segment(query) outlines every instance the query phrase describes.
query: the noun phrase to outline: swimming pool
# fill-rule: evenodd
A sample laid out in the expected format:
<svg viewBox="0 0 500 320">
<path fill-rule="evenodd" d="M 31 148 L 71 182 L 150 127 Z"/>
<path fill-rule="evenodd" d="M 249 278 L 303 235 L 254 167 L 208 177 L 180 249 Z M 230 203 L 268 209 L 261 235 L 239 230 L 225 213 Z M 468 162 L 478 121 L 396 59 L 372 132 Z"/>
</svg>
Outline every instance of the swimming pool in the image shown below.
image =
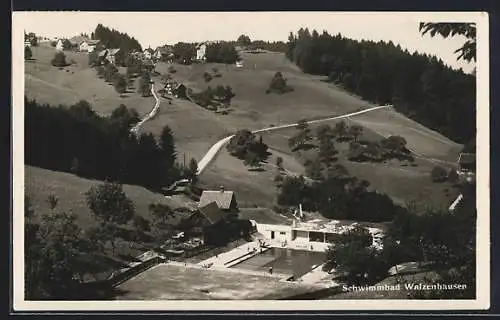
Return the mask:
<svg viewBox="0 0 500 320">
<path fill-rule="evenodd" d="M 322 264 L 325 258 L 325 254 L 321 252 L 316 252 L 300 250 L 295 250 L 283 248 L 272 248 L 264 252 L 258 254 L 231 267 L 255 271 L 268 271 L 272 266 L 273 273 L 291 276 L 298 278 L 312 270 L 313 266 Z"/>
</svg>

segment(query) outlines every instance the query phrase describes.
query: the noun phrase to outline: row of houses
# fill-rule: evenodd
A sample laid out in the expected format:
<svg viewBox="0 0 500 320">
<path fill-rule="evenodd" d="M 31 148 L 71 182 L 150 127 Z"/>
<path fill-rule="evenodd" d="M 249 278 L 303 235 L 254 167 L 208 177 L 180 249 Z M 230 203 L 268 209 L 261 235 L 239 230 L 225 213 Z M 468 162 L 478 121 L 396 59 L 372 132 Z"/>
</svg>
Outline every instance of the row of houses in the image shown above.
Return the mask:
<svg viewBox="0 0 500 320">
<path fill-rule="evenodd" d="M 174 58 L 173 46 L 169 45 L 162 45 L 153 50 L 150 46 L 141 52 L 137 51 L 132 51 L 131 54 L 142 60 L 150 60 L 155 62 L 160 61 L 173 62 Z M 103 49 L 100 45 L 100 40 L 91 39 L 86 36 L 77 36 L 67 40 L 71 43 L 71 47 L 78 51 L 91 53 L 96 50 Z M 196 51 L 194 60 L 201 62 L 206 62 L 206 53 L 207 47 L 211 44 L 217 43 L 217 41 L 205 41 L 196 45 Z M 65 39 L 58 39 L 55 46 L 57 50 L 62 51 L 66 48 L 64 46 Z M 243 61 L 239 60 L 236 64 L 239 67 L 243 67 Z"/>
<path fill-rule="evenodd" d="M 98 40 L 90 39 L 84 36 L 79 36 L 68 39 L 68 40 L 71 45 L 71 47 L 78 51 L 90 53 L 97 49 L 100 43 L 100 41 Z M 56 50 L 61 51 L 65 50 L 65 44 L 64 44 L 66 39 L 58 39 L 55 46 Z"/>
</svg>

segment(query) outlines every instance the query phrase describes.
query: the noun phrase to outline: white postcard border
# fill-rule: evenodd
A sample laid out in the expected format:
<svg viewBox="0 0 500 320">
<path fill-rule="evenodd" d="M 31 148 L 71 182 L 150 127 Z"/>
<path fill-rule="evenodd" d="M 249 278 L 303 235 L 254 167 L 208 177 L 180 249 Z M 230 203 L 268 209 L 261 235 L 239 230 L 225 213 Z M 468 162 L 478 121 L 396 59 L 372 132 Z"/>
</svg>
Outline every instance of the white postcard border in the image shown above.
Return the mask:
<svg viewBox="0 0 500 320">
<path fill-rule="evenodd" d="M 13 241 L 12 245 L 13 255 L 13 311 L 144 311 L 148 310 L 165 311 L 200 311 L 204 310 L 211 311 L 236 310 L 241 311 L 289 311 L 302 310 L 306 311 L 349 310 L 479 310 L 489 309 L 490 304 L 490 226 L 489 147 L 489 26 L 488 13 L 484 12 L 390 12 L 396 15 L 407 15 L 409 19 L 425 22 L 475 22 L 477 26 L 477 61 L 476 65 L 477 85 L 477 206 L 478 213 L 477 226 L 477 299 L 473 300 L 333 300 L 296 301 L 260 300 L 225 301 L 217 300 L 202 301 L 186 300 L 152 301 L 24 301 L 24 124 L 24 28 L 31 12 L 12 12 L 12 84 L 13 95 L 12 99 L 13 167 Z M 336 14 L 385 14 L 389 12 L 337 12 Z M 133 14 L 148 14 L 143 11 Z"/>
</svg>

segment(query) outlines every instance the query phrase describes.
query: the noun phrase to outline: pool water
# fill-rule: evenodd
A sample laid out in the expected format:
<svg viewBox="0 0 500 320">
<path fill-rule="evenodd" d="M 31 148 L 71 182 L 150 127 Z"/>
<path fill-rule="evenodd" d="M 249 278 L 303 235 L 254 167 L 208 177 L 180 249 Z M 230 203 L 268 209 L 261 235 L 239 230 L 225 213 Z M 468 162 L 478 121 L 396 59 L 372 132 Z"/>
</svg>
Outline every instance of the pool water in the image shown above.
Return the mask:
<svg viewBox="0 0 500 320">
<path fill-rule="evenodd" d="M 316 252 L 300 250 L 296 250 L 281 248 L 272 248 L 262 253 L 261 253 L 231 267 L 255 271 L 268 271 L 272 266 L 273 273 L 291 276 L 298 278 L 312 270 L 313 266 L 317 266 L 323 263 L 325 258 L 325 254 L 321 252 Z"/>
</svg>

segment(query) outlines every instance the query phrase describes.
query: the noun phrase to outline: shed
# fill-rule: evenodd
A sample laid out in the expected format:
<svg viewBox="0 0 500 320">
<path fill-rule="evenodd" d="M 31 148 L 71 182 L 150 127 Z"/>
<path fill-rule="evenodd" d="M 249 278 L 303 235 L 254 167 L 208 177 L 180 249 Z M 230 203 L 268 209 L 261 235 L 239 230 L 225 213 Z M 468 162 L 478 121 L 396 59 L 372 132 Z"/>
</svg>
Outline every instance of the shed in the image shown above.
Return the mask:
<svg viewBox="0 0 500 320">
<path fill-rule="evenodd" d="M 172 91 L 173 94 L 178 98 L 186 99 L 187 97 L 187 89 L 185 85 L 181 83 L 176 85 Z"/>
</svg>

